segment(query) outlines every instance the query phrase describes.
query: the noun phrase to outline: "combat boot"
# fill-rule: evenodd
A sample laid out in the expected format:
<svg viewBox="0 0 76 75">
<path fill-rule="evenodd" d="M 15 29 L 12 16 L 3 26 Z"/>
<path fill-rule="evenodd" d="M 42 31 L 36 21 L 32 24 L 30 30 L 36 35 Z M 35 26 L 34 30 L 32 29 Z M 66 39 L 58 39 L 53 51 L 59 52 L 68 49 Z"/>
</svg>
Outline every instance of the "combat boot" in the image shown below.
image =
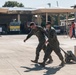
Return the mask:
<svg viewBox="0 0 76 75">
<path fill-rule="evenodd" d="M 63 60 L 59 66 L 63 67 L 65 64 L 65 62 Z"/>
<path fill-rule="evenodd" d="M 39 62 L 40 66 L 45 67 L 45 63 L 40 63 Z"/>
<path fill-rule="evenodd" d="M 52 60 L 50 60 L 46 62 L 46 64 L 50 64 L 54 61 Z"/>
<path fill-rule="evenodd" d="M 31 60 L 31 62 L 36 63 L 37 63 L 39 62 L 35 60 Z"/>
</svg>

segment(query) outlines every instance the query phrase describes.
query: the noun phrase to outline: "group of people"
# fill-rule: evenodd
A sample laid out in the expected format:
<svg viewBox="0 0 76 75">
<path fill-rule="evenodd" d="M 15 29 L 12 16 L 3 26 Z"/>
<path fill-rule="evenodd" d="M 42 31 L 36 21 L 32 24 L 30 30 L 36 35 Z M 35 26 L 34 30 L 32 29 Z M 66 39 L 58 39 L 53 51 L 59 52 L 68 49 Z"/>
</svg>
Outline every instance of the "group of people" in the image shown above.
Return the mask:
<svg viewBox="0 0 76 75">
<path fill-rule="evenodd" d="M 57 38 L 56 32 L 55 32 L 54 28 L 51 27 L 51 23 L 49 20 L 46 24 L 46 29 L 45 31 L 42 27 L 38 26 L 33 22 L 30 23 L 30 26 L 31 30 L 29 34 L 27 36 L 25 40 L 24 38 L 24 42 L 26 42 L 32 35 L 36 35 L 39 41 L 39 43 L 36 49 L 36 55 L 35 60 L 31 60 L 32 62 L 37 63 L 38 63 L 39 55 L 41 50 L 43 49 L 43 50 L 45 54 L 44 55 L 43 62 L 38 64 L 42 65 L 41 66 L 45 67 L 45 64 L 48 63 L 52 63 L 53 61 L 51 54 L 53 50 L 55 52 L 61 61 L 60 66 L 64 66 L 64 62 L 65 64 L 64 59 L 61 53 L 61 51 L 59 46 L 59 42 Z M 46 40 L 45 35 L 48 39 L 49 40 Z M 46 44 L 47 42 L 47 46 Z"/>
</svg>

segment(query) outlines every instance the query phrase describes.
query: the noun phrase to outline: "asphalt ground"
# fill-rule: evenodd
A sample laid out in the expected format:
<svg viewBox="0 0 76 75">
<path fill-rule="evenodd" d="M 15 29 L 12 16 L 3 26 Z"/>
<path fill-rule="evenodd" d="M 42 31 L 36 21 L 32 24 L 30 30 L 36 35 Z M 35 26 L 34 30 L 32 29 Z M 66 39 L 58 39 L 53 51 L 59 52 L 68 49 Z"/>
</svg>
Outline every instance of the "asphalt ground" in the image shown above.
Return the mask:
<svg viewBox="0 0 76 75">
<path fill-rule="evenodd" d="M 34 60 L 35 56 L 36 46 L 37 48 L 38 43 L 38 39 L 34 36 L 33 36 L 28 40 L 27 40 L 25 44 L 23 41 L 26 37 L 28 35 L 2 35 L 0 38 L 0 75 L 76 75 L 76 64 L 72 63 L 70 64 L 65 64 L 65 66 L 64 67 L 60 67 L 58 66 L 60 63 L 60 61 L 56 54 L 53 51 L 52 53 L 53 63 L 45 66 L 45 68 L 44 68 L 37 64 L 31 62 L 31 60 Z M 58 38 L 60 43 L 60 47 L 62 48 L 66 51 L 71 50 L 74 54 L 74 46 L 76 46 L 76 39 L 74 38 L 71 39 L 67 36 L 63 35 L 59 35 Z M 40 53 L 39 62 L 42 62 L 43 60 L 44 54 L 43 49 Z M 62 53 L 64 57 L 64 53 L 62 51 Z"/>
</svg>

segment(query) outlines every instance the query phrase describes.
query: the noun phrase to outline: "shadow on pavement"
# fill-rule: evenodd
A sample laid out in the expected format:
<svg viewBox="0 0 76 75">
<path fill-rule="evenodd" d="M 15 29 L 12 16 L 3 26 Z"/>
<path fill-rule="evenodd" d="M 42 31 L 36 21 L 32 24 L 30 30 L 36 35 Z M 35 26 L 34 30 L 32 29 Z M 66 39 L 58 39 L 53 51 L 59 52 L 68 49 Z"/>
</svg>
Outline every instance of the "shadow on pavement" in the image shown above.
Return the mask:
<svg viewBox="0 0 76 75">
<path fill-rule="evenodd" d="M 37 64 L 35 64 L 35 67 L 31 68 L 29 67 L 21 66 L 21 68 L 26 68 L 27 70 L 23 72 L 37 71 L 43 70 L 46 69 L 46 73 L 45 71 L 43 75 L 50 75 L 54 74 L 62 68 L 63 67 L 58 66 L 48 67 L 44 67 L 44 68 L 40 66 Z"/>
<path fill-rule="evenodd" d="M 37 64 L 36 63 L 34 68 L 33 68 L 22 66 L 20 67 L 22 68 L 26 68 L 27 70 L 23 72 L 25 72 L 36 71 L 42 70 L 44 68 L 42 67 Z"/>
<path fill-rule="evenodd" d="M 53 75 L 54 74 L 62 68 L 63 67 L 55 66 L 53 67 L 46 67 L 44 68 L 48 71 L 44 72 L 46 73 L 42 75 Z"/>
</svg>

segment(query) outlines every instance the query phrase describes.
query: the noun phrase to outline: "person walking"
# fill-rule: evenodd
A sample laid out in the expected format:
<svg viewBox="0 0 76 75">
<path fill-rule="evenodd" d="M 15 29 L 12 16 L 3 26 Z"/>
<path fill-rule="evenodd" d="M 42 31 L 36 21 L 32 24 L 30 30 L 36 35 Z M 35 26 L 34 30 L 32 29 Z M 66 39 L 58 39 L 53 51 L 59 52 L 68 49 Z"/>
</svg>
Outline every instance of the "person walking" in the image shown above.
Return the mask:
<svg viewBox="0 0 76 75">
<path fill-rule="evenodd" d="M 64 66 L 64 60 L 62 55 L 61 52 L 59 45 L 59 41 L 58 41 L 56 33 L 54 28 L 51 27 L 51 22 L 48 21 L 46 25 L 48 36 L 48 43 L 46 49 L 46 50 L 43 61 L 42 63 L 38 63 L 42 66 L 45 67 L 45 63 L 47 60 L 47 59 L 52 52 L 53 51 L 54 51 L 61 61 L 61 62 L 60 66 Z"/>
<path fill-rule="evenodd" d="M 39 41 L 39 43 L 36 49 L 36 55 L 35 60 L 31 60 L 32 62 L 37 63 L 39 58 L 39 54 L 42 49 L 43 49 L 44 53 L 46 51 L 46 47 L 45 43 L 46 39 L 45 38 L 45 34 L 47 36 L 46 32 L 43 30 L 43 28 L 36 26 L 37 25 L 33 22 L 30 23 L 31 32 L 29 33 L 24 41 L 25 43 L 32 35 L 36 35 Z M 49 54 L 49 58 L 48 56 L 49 60 L 48 63 L 51 63 L 53 61 L 51 56 Z"/>
</svg>

